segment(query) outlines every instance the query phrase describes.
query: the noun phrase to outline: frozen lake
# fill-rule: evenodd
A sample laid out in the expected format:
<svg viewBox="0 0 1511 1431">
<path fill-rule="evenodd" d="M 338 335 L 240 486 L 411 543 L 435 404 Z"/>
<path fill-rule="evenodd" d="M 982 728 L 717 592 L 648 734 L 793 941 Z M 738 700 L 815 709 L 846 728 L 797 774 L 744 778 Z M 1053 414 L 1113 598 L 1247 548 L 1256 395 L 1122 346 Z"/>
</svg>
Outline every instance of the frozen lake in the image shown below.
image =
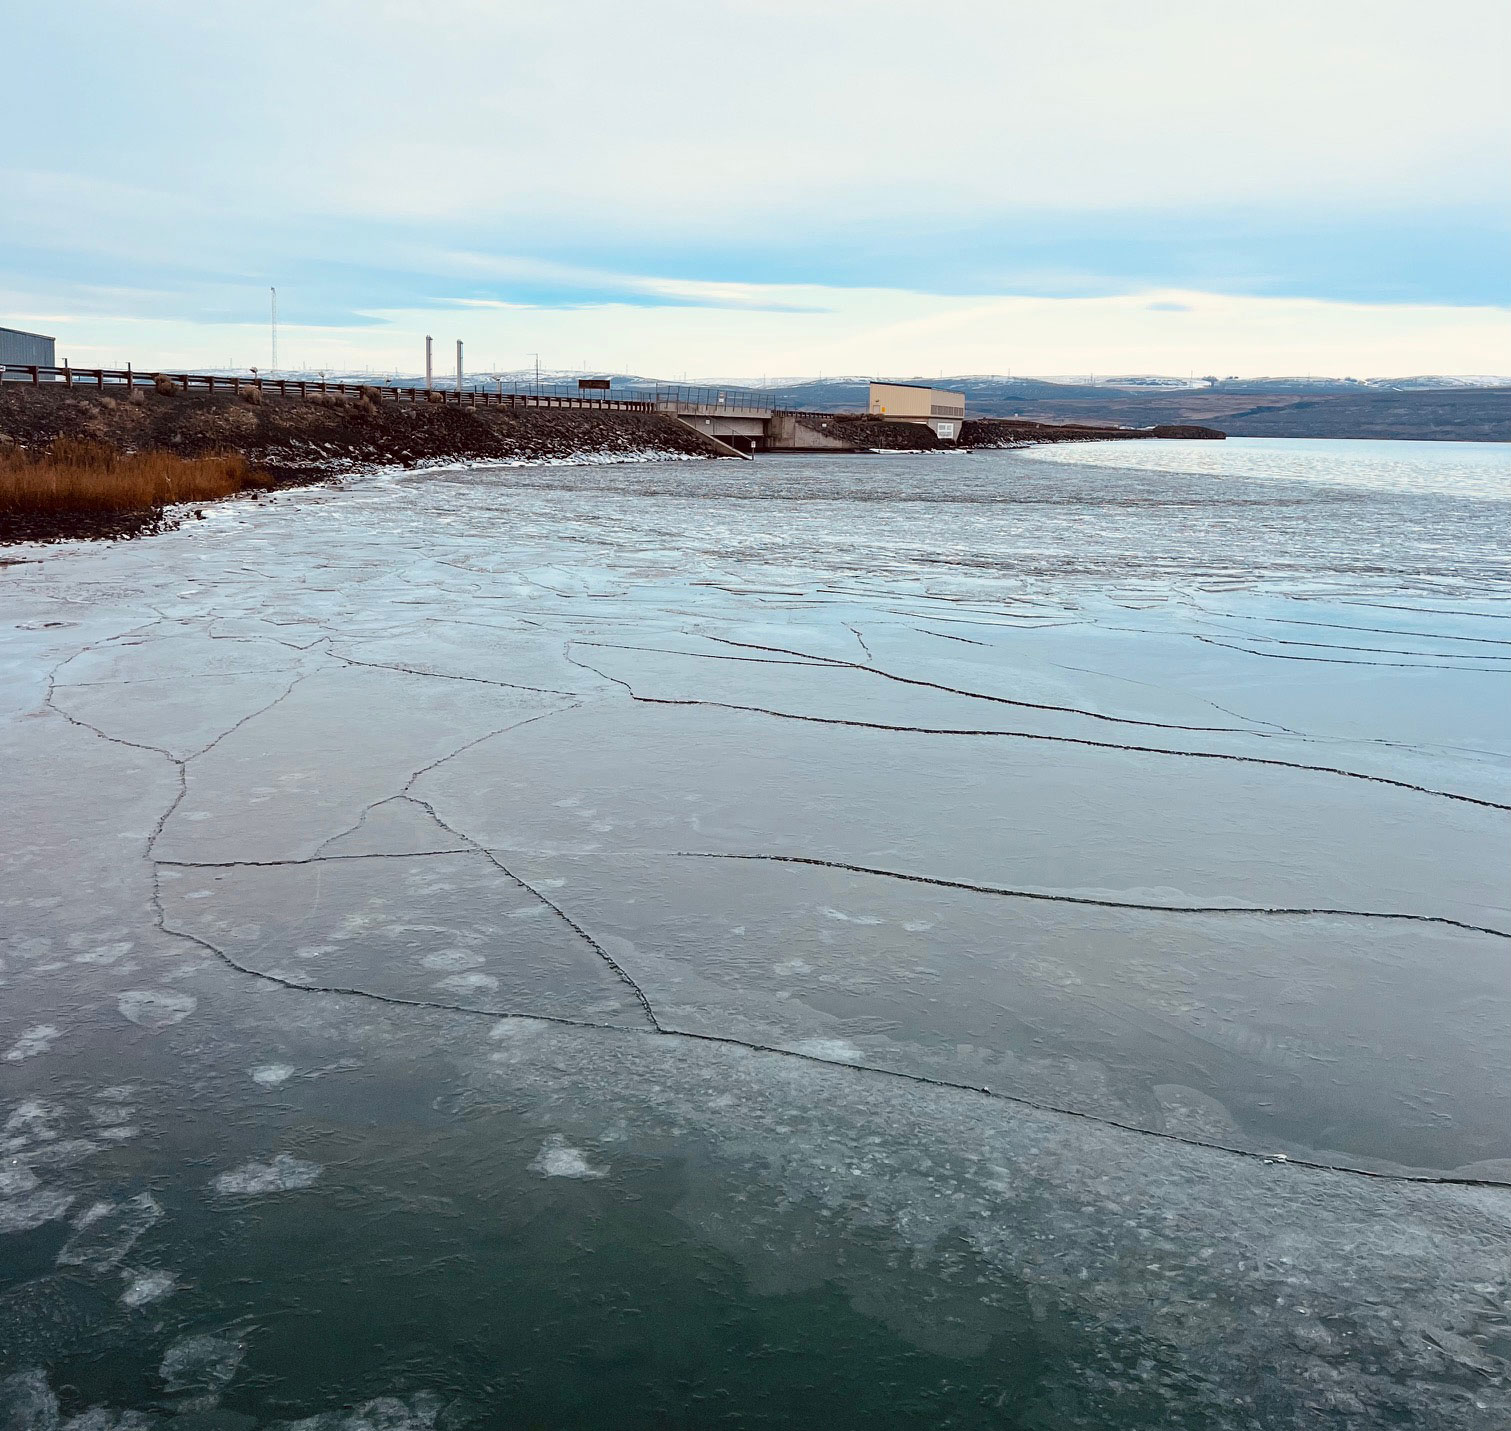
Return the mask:
<svg viewBox="0 0 1511 1431">
<path fill-rule="evenodd" d="M 1236 441 L 405 474 L 219 507 L 165 537 L 1 552 L 0 729 L 0 1426 L 9 1431 L 250 1431 L 319 1416 L 304 1431 L 531 1426 L 1506 1427 L 1511 1396 L 1511 448 L 1494 445 Z"/>
</svg>

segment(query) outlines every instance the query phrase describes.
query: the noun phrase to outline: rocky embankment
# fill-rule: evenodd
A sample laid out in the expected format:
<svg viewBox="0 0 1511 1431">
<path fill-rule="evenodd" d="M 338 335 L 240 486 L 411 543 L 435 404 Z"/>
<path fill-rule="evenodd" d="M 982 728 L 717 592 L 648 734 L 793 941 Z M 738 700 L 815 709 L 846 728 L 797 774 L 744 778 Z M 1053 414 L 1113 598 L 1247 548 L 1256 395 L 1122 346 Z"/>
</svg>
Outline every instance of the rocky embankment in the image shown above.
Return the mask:
<svg viewBox="0 0 1511 1431">
<path fill-rule="evenodd" d="M 313 395 L 306 399 L 258 393 L 259 400 L 139 389 L 131 402 L 124 393 L 48 385 L 0 385 L 0 437 L 36 449 L 61 436 L 105 442 L 128 451 L 155 449 L 186 456 L 235 451 L 282 483 L 310 482 L 377 465 L 424 466 L 466 461 L 625 460 L 726 455 L 703 437 L 665 414 L 574 409 L 478 407 Z"/>
<path fill-rule="evenodd" d="M 1048 443 L 1146 439 L 1189 439 L 1222 440 L 1226 435 L 1222 430 L 1199 425 L 1162 425 L 1146 428 L 1126 428 L 1117 426 L 1067 423 L 1044 423 L 1021 419 L 987 419 L 965 421 L 960 442 L 969 447 L 1015 447 Z"/>
<path fill-rule="evenodd" d="M 1196 425 L 1171 425 L 1148 428 L 1126 428 L 1110 425 L 1044 423 L 1029 420 L 988 418 L 964 421 L 958 442 L 941 441 L 930 428 L 920 423 L 891 422 L 862 414 L 803 414 L 799 416 L 800 427 L 826 446 L 856 450 L 905 451 L 957 450 L 961 448 L 1005 448 L 1051 443 L 1158 438 L 1221 439 L 1226 435 L 1218 429 Z"/>
</svg>

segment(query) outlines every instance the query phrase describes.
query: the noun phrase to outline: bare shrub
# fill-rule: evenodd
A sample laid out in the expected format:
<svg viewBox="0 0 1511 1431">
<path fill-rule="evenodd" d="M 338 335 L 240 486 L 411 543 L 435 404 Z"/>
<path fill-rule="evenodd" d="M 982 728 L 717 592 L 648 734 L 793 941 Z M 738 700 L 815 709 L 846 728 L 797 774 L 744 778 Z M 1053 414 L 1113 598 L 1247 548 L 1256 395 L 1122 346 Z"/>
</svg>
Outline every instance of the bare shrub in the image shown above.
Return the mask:
<svg viewBox="0 0 1511 1431">
<path fill-rule="evenodd" d="M 240 392 L 240 397 L 242 401 L 251 405 L 261 405 L 263 400 L 263 394 L 261 389 L 254 387 L 245 387 Z"/>
<path fill-rule="evenodd" d="M 57 438 L 44 450 L 31 454 L 13 447 L 0 447 L 0 512 L 18 516 L 63 513 L 105 514 L 149 511 L 180 502 L 211 500 L 271 486 L 271 478 L 234 453 L 187 459 L 161 450 L 127 454 L 106 443 L 73 438 Z"/>
<path fill-rule="evenodd" d="M 156 392 L 161 395 L 168 396 L 176 395 L 178 389 L 173 379 L 165 374 L 160 373 L 153 376 L 153 382 Z"/>
<path fill-rule="evenodd" d="M 127 391 L 125 401 L 132 405 L 144 405 L 146 400 L 144 392 L 139 388 L 132 386 Z"/>
</svg>

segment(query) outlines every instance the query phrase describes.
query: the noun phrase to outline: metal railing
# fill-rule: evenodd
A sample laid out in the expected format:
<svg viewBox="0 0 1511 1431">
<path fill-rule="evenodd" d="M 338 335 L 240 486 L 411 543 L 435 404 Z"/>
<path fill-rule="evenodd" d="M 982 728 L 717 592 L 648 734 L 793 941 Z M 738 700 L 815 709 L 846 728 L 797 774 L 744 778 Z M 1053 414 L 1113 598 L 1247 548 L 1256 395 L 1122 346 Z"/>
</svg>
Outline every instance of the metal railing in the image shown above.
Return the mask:
<svg viewBox="0 0 1511 1431">
<path fill-rule="evenodd" d="M 235 395 L 251 390 L 305 399 L 315 395 L 370 396 L 381 402 L 388 400 L 472 407 L 546 408 L 645 412 L 658 410 L 658 402 L 648 399 L 593 398 L 553 393 L 496 392 L 483 389 L 399 386 L 383 383 L 365 384 L 320 380 L 138 371 L 129 366 L 124 369 L 86 368 L 29 364 L 0 364 L 0 381 L 23 382 L 39 387 L 43 382 L 103 390 L 108 387 L 155 388 L 164 380 L 183 393 L 194 391 Z"/>
</svg>

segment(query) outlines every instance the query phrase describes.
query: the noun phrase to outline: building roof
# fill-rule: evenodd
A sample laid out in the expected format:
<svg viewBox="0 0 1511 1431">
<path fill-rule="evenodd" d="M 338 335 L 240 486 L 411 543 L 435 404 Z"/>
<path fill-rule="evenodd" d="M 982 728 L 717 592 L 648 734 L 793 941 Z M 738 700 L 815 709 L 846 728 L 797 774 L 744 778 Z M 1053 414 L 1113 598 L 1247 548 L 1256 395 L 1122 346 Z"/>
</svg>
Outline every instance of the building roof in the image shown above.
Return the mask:
<svg viewBox="0 0 1511 1431">
<path fill-rule="evenodd" d="M 4 332 L 17 334 L 28 337 L 45 339 L 49 341 L 56 341 L 55 335 L 49 335 L 38 333 L 28 330 L 22 330 L 10 328 L 4 325 L 0 325 L 0 332 Z"/>
<path fill-rule="evenodd" d="M 965 396 L 960 390 L 943 388 L 935 385 L 925 384 L 895 382 L 887 380 L 871 379 L 869 385 L 911 389 L 920 391 L 939 392 L 947 392 L 954 396 Z"/>
</svg>

